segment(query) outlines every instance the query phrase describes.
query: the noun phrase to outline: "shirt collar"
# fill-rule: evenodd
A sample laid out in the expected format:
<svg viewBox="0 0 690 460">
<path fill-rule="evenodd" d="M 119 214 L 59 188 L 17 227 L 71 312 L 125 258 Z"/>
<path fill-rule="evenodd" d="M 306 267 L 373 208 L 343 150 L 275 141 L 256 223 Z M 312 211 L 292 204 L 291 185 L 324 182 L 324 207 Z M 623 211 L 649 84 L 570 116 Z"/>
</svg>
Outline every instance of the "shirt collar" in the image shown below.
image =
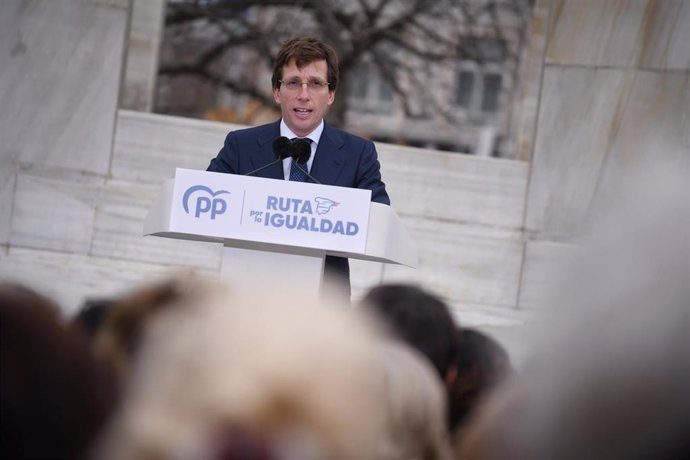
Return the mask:
<svg viewBox="0 0 690 460">
<path fill-rule="evenodd" d="M 319 141 L 324 128 L 324 120 L 322 119 L 319 125 L 310 133 L 306 136 L 298 136 L 290 130 L 283 119 L 281 119 L 280 126 L 280 135 L 292 139 L 298 137 L 304 137 L 310 139 L 314 145 L 317 145 Z"/>
</svg>

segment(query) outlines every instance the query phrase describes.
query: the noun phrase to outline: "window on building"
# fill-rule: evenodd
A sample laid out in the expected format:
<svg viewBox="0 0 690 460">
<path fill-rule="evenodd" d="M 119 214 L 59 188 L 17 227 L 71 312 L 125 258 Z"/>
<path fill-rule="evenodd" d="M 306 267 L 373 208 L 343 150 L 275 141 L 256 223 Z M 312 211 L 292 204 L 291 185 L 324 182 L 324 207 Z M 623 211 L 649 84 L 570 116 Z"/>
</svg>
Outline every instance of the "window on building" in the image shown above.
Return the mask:
<svg viewBox="0 0 690 460">
<path fill-rule="evenodd" d="M 393 102 L 393 90 L 389 83 L 383 79 L 379 79 L 379 89 L 378 93 L 380 100 L 387 102 Z"/>
<path fill-rule="evenodd" d="M 354 99 L 364 99 L 367 95 L 367 80 L 364 76 L 360 69 L 356 69 L 358 70 L 354 73 L 354 77 L 351 81 L 349 89 L 349 96 Z"/>
<path fill-rule="evenodd" d="M 492 116 L 500 111 L 500 98 L 502 89 L 504 65 L 506 54 L 504 43 L 500 40 L 489 38 L 468 38 L 465 45 L 469 58 L 460 62 L 456 72 L 456 81 L 454 99 L 456 106 L 471 117 L 481 117 Z"/>
<path fill-rule="evenodd" d="M 375 65 L 370 62 L 364 62 L 358 66 L 353 74 L 348 93 L 349 103 L 353 109 L 365 112 L 385 114 L 392 113 L 393 108 L 394 94 L 392 87 L 385 78 L 381 75 L 379 70 Z"/>
<path fill-rule="evenodd" d="M 471 108 L 473 90 L 474 88 L 475 73 L 467 70 L 460 70 L 457 75 L 458 80 L 455 100 L 457 105 L 463 108 L 467 109 Z"/>
<path fill-rule="evenodd" d="M 482 112 L 489 113 L 494 113 L 498 112 L 499 106 L 499 100 L 501 89 L 502 75 L 489 73 L 484 75 L 483 82 L 482 101 L 481 108 Z"/>
<path fill-rule="evenodd" d="M 462 40 L 463 48 L 469 57 L 478 62 L 496 62 L 500 63 L 505 62 L 507 53 L 506 44 L 503 40 L 497 38 L 487 37 L 468 37 Z"/>
</svg>

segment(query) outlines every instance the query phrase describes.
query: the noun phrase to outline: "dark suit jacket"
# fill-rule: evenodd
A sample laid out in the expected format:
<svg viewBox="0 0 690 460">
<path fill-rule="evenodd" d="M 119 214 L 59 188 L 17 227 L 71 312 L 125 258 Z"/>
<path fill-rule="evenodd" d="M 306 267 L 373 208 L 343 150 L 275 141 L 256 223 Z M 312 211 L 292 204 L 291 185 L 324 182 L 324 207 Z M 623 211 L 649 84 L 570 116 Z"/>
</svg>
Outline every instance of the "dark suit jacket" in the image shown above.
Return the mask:
<svg viewBox="0 0 690 460">
<path fill-rule="evenodd" d="M 389 205 L 390 201 L 380 174 L 380 165 L 374 143 L 332 127 L 328 123 L 324 123 L 324 128 L 318 144 L 314 160 L 310 172 L 313 177 L 323 184 L 372 190 L 372 201 Z M 272 141 L 280 135 L 280 120 L 270 124 L 229 132 L 223 146 L 216 158 L 211 160 L 208 171 L 244 175 L 274 161 L 275 157 L 272 148 Z M 346 282 L 347 293 L 350 293 L 349 272 L 349 265 L 346 258 L 327 256 L 325 266 L 326 273 Z M 280 162 L 257 173 L 256 176 L 284 180 L 283 164 Z"/>
</svg>

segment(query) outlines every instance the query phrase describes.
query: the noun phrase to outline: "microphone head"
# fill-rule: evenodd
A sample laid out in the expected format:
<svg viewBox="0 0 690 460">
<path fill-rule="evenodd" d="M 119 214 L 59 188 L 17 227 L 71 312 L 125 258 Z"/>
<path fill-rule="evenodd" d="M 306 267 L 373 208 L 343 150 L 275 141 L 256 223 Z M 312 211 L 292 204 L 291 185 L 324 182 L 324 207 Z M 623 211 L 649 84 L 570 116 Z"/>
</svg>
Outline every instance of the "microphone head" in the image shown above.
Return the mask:
<svg viewBox="0 0 690 460">
<path fill-rule="evenodd" d="M 302 164 L 306 163 L 309 159 L 311 155 L 311 146 L 310 142 L 303 139 L 297 139 L 293 141 L 293 159 Z"/>
<path fill-rule="evenodd" d="M 275 157 L 282 160 L 291 156 L 293 147 L 292 142 L 290 139 L 284 136 L 281 136 L 274 139 L 272 143 L 272 146 Z"/>
</svg>

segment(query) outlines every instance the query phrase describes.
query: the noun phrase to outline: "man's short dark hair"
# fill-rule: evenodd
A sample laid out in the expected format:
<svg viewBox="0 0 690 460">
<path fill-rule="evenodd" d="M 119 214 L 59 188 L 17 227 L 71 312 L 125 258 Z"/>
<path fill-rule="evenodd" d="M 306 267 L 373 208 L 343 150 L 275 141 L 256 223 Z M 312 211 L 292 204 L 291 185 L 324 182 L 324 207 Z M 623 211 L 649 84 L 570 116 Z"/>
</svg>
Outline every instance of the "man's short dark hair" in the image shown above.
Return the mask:
<svg viewBox="0 0 690 460">
<path fill-rule="evenodd" d="M 327 77 L 329 85 L 329 91 L 336 91 L 339 79 L 338 60 L 335 50 L 330 46 L 318 38 L 310 37 L 295 37 L 284 42 L 274 62 L 272 80 L 272 88 L 277 89 L 281 83 L 283 67 L 293 59 L 299 69 L 315 61 L 325 60 L 327 65 Z"/>
<path fill-rule="evenodd" d="M 361 303 L 362 307 L 372 312 L 391 328 L 393 333 L 426 356 L 444 379 L 448 371 L 452 367 L 456 351 L 455 342 L 455 323 L 448 307 L 439 297 L 416 286 L 401 284 L 388 284 L 375 287 L 366 294 Z"/>
</svg>

